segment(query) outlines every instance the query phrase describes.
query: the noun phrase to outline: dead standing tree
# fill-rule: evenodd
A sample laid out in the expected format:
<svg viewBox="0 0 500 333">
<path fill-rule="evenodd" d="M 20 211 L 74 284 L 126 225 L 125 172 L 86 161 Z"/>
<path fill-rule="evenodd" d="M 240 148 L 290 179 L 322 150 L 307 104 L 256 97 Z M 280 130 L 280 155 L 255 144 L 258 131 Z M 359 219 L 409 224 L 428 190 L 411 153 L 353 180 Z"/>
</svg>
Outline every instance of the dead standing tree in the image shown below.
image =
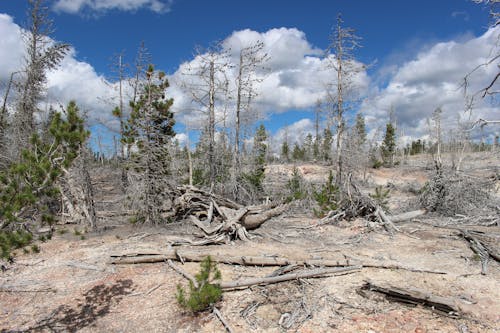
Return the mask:
<svg viewBox="0 0 500 333">
<path fill-rule="evenodd" d="M 241 135 L 242 113 L 251 111 L 250 110 L 251 101 L 258 95 L 254 86 L 263 80 L 255 75 L 259 69 L 263 69 L 263 65 L 267 62 L 269 58 L 267 54 L 263 52 L 264 46 L 264 42 L 258 41 L 252 45 L 242 48 L 239 53 L 239 59 L 237 67 L 238 73 L 236 80 L 236 103 L 235 126 L 235 150 L 234 154 L 236 171 L 238 171 L 240 165 Z"/>
<path fill-rule="evenodd" d="M 231 66 L 227 54 L 221 50 L 220 43 L 204 52 L 200 49 L 197 50 L 197 54 L 194 61 L 186 67 L 186 71 L 183 74 L 185 79 L 182 85 L 184 89 L 188 91 L 192 98 L 192 102 L 198 106 L 200 111 L 207 113 L 208 119 L 207 129 L 208 135 L 208 152 L 209 174 L 209 182 L 211 191 L 213 191 L 215 184 L 217 175 L 215 149 L 216 144 L 215 140 L 216 124 L 216 105 L 219 95 L 227 96 L 228 80 L 226 73 Z"/>
<path fill-rule="evenodd" d="M 24 34 L 25 43 L 27 47 L 26 51 L 25 66 L 22 80 L 19 85 L 17 109 L 14 118 L 14 135 L 18 149 L 17 154 L 19 154 L 23 148 L 27 148 L 29 144 L 29 139 L 36 129 L 35 119 L 35 115 L 38 111 L 38 104 L 41 100 L 45 89 L 46 77 L 46 72 L 56 68 L 69 50 L 70 46 L 67 44 L 55 42 L 48 37 L 53 31 L 52 26 L 52 22 L 48 17 L 48 9 L 44 4 L 45 0 L 30 0 L 29 19 L 29 28 Z"/>
<path fill-rule="evenodd" d="M 332 69 L 337 73 L 336 81 L 333 85 L 335 88 L 333 93 L 329 88 L 327 92 L 329 101 L 333 104 L 333 113 L 337 127 L 336 142 L 337 161 L 336 162 L 336 185 L 340 187 L 342 186 L 344 170 L 343 142 L 346 122 L 345 113 L 348 107 L 347 102 L 348 95 L 352 93 L 355 88 L 354 83 L 354 76 L 360 72 L 364 67 L 356 61 L 353 54 L 356 49 L 360 47 L 359 41 L 360 37 L 356 36 L 354 29 L 343 27 L 343 22 L 340 13 L 337 18 L 337 24 L 333 33 L 330 38 L 330 44 L 326 52 L 328 63 L 328 69 Z"/>
</svg>

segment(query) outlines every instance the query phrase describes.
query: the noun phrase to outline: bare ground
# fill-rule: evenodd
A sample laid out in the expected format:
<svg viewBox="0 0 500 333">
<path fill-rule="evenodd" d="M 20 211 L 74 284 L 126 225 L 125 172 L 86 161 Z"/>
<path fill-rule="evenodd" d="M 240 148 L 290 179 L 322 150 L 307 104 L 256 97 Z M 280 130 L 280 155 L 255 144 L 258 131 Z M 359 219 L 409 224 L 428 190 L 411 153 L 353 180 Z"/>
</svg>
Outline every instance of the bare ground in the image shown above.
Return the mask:
<svg viewBox="0 0 500 333">
<path fill-rule="evenodd" d="M 436 227 L 429 224 L 443 225 L 438 218 L 427 217 L 421 221 L 398 224 L 403 232 L 392 237 L 380 230 L 370 230 L 362 220 L 332 225 L 315 226 L 318 220 L 291 208 L 286 214 L 268 221 L 252 234 L 256 237 L 250 242 L 191 248 L 206 254 L 278 256 L 294 259 L 332 259 L 344 263 L 361 263 L 365 265 L 393 266 L 434 272 L 416 272 L 404 269 L 364 268 L 359 272 L 347 275 L 297 280 L 224 293 L 223 299 L 217 306 L 235 332 L 497 332 L 500 325 L 500 265 L 490 260 L 487 275 L 481 275 L 481 263 L 466 242 L 452 226 Z M 115 225 L 107 230 L 85 234 L 85 239 L 72 233 L 74 226 L 64 226 L 69 232 L 55 235 L 51 241 L 40 244 L 40 254 L 18 254 L 15 261 L 0 276 L 0 328 L 6 332 L 31 331 L 54 332 L 224 332 L 224 327 L 211 312 L 191 315 L 177 305 L 175 298 L 176 285 L 187 282 L 165 263 L 128 265 L 109 265 L 110 255 L 128 252 L 162 252 L 178 237 L 191 238 L 191 227 L 181 224 L 172 224 L 162 228 L 138 228 L 125 223 L 126 217 L 115 217 L 115 221 L 103 217 L 102 224 Z M 419 288 L 435 295 L 452 298 L 463 313 L 457 318 L 420 306 L 411 306 L 391 301 L 373 292 L 359 291 L 367 279 L 375 283 L 405 288 Z M 253 267 L 219 264 L 224 281 L 269 275 L 276 267 Z M 383 169 L 372 173 L 374 183 L 388 181 L 402 184 L 425 181 L 425 171 L 415 173 Z M 499 247 L 500 227 L 469 227 L 487 233 Z M 194 274 L 198 269 L 198 263 L 185 263 L 182 268 Z M 317 178 L 324 174 L 324 169 L 316 170 L 311 166 L 305 168 Z"/>
</svg>

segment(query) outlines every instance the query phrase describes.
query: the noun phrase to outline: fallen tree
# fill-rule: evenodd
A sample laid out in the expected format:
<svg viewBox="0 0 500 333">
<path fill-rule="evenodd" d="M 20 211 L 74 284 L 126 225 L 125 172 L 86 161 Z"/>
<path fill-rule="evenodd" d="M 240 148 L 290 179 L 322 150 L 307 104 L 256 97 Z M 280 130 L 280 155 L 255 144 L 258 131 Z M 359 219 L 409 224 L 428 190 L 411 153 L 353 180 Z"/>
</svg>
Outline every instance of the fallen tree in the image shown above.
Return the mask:
<svg viewBox="0 0 500 333">
<path fill-rule="evenodd" d="M 228 199 L 192 186 L 178 186 L 174 191 L 173 196 L 172 204 L 168 218 L 175 220 L 189 220 L 197 227 L 202 230 L 207 238 L 217 239 L 217 243 L 220 243 L 220 235 L 224 235 L 227 240 L 238 239 L 245 240 L 249 240 L 249 235 L 247 231 L 255 229 L 271 218 L 279 215 L 283 213 L 287 206 L 283 204 L 275 203 L 252 206 L 244 206 Z"/>
<path fill-rule="evenodd" d="M 159 253 L 148 252 L 138 253 L 137 252 L 111 255 L 110 264 L 138 264 L 168 262 L 170 260 L 184 262 L 201 262 L 209 255 L 214 262 L 226 264 L 249 266 L 274 266 L 287 267 L 291 266 L 300 267 L 347 267 L 359 264 L 362 268 L 398 270 L 435 274 L 446 274 L 446 272 L 421 269 L 407 267 L 395 264 L 385 264 L 363 263 L 358 260 L 344 259 L 344 262 L 334 259 L 292 259 L 283 257 L 267 256 L 229 256 L 216 253 L 208 253 L 205 251 L 201 251 L 173 249 Z"/>
<path fill-rule="evenodd" d="M 368 281 L 360 289 L 362 295 L 368 296 L 363 292 L 367 290 L 377 292 L 385 295 L 388 300 L 415 305 L 421 305 L 441 312 L 447 315 L 455 317 L 459 316 L 461 312 L 457 305 L 457 301 L 453 298 L 438 296 L 421 289 L 413 288 L 403 288 L 391 286 L 381 286 Z"/>
</svg>

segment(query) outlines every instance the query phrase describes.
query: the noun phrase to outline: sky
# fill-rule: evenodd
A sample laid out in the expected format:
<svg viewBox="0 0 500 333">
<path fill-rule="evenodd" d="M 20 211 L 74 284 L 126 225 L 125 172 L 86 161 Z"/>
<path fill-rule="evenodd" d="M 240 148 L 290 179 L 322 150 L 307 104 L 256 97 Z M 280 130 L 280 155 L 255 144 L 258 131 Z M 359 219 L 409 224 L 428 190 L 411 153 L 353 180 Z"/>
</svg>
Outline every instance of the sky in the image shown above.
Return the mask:
<svg viewBox="0 0 500 333">
<path fill-rule="evenodd" d="M 111 70 L 112 58 L 122 52 L 126 61 L 132 63 L 141 42 L 149 49 L 154 65 L 168 74 L 171 85 L 167 93 L 174 98 L 177 137 L 182 144 L 186 139 L 186 123 L 191 129 L 204 125 L 204 113 L 194 110 L 189 96 L 181 87 L 186 68 L 200 63 L 194 52 L 196 46 L 207 47 L 220 40 L 234 61 L 240 48 L 258 40 L 264 42 L 264 50 L 269 56 L 252 112 L 258 113 L 277 146 L 285 138 L 292 144 L 314 130 L 314 106 L 317 100 L 325 97 L 325 86 L 335 83 L 335 74 L 328 67 L 328 58 L 323 57 L 337 16 L 341 12 L 345 26 L 355 29 L 363 47 L 354 53 L 356 60 L 364 69 L 354 77 L 357 104 L 347 116 L 353 120 L 355 112 L 363 112 L 371 135 L 379 135 L 391 115 L 397 124 L 401 143 L 430 135 L 427 120 L 438 106 L 442 109 L 443 123 L 450 128 L 456 125 L 458 118 L 469 119 L 469 114 L 464 114 L 464 95 L 460 88 L 463 77 L 498 51 L 500 27 L 489 28 L 489 8 L 466 0 L 423 0 L 415 1 L 377 0 L 340 1 L 256 0 L 247 2 L 228 0 L 46 0 L 55 30 L 50 38 L 71 44 L 72 49 L 59 68 L 48 75 L 48 102 L 65 104 L 73 98 L 87 113 L 94 140 L 99 136 L 109 145 L 113 134 L 106 128 L 117 129 L 117 122 L 110 114 L 116 99 L 116 77 Z M 27 0 L 0 0 L 0 92 L 4 88 L 10 73 L 21 68 L 23 55 L 21 32 L 26 26 Z M 471 118 L 499 119 L 498 101 L 478 98 Z M 498 62 L 482 67 L 471 76 L 470 91 L 478 90 L 487 85 L 497 72 Z M 482 134 L 491 137 L 500 131 L 491 126 Z M 190 131 L 191 141 L 196 140 L 196 131 Z M 234 82 L 236 74 L 232 70 L 228 77 Z M 227 120 L 230 124 L 235 119 L 229 115 Z"/>
</svg>

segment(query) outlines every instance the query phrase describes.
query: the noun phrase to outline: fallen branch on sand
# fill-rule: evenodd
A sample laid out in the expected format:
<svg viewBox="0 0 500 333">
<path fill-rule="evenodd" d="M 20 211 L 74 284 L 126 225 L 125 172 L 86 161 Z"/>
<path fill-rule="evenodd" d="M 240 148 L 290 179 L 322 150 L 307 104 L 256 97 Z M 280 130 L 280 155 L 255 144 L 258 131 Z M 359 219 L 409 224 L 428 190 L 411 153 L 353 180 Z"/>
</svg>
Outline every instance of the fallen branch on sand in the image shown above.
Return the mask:
<svg viewBox="0 0 500 333">
<path fill-rule="evenodd" d="M 456 299 L 434 295 L 424 290 L 413 288 L 402 288 L 390 286 L 381 286 L 368 281 L 360 289 L 362 295 L 367 296 L 363 291 L 368 290 L 384 294 L 388 300 L 417 305 L 422 305 L 452 316 L 457 317 L 461 312 L 456 303 Z"/>
</svg>

